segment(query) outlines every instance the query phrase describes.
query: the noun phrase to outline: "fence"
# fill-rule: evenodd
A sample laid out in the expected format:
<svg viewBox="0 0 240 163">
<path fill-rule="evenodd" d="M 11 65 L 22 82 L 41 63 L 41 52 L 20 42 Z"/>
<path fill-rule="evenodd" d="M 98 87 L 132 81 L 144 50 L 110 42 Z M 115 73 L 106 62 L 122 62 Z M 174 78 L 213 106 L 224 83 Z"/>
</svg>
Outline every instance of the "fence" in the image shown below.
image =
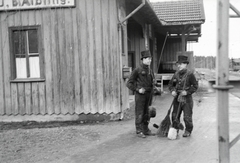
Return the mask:
<svg viewBox="0 0 240 163">
<path fill-rule="evenodd" d="M 216 57 L 210 56 L 204 57 L 206 56 L 194 56 L 194 64 L 195 68 L 200 68 L 215 69 L 216 67 Z"/>
</svg>

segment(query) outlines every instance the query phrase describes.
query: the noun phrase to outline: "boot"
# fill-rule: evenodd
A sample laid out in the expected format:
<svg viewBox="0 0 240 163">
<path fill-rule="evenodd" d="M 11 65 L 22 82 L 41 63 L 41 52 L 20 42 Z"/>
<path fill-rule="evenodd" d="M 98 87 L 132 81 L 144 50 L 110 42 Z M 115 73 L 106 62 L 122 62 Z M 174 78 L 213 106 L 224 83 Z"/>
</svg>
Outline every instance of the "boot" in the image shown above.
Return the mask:
<svg viewBox="0 0 240 163">
<path fill-rule="evenodd" d="M 185 130 L 184 135 L 183 133 L 183 137 L 190 137 L 191 133 Z"/>
<path fill-rule="evenodd" d="M 148 129 L 148 131 L 143 133 L 146 135 L 149 136 L 155 136 L 157 134 L 152 133 L 151 130 Z"/>
<path fill-rule="evenodd" d="M 146 135 L 142 133 L 144 132 L 139 132 L 141 133 L 137 133 L 137 136 L 141 138 L 146 138 Z"/>
<path fill-rule="evenodd" d="M 155 136 L 157 134 L 153 134 L 149 128 L 148 129 L 148 125 L 143 125 L 143 131 L 144 135 L 151 136 Z"/>
</svg>

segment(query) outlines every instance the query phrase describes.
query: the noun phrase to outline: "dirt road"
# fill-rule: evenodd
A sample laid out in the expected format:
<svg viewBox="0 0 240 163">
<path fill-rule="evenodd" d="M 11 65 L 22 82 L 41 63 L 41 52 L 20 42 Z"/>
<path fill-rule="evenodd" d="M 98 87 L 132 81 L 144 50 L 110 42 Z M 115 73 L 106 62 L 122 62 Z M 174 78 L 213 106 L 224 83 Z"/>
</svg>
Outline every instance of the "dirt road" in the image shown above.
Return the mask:
<svg viewBox="0 0 240 163">
<path fill-rule="evenodd" d="M 195 98 L 194 122 L 195 126 L 193 134 L 190 138 L 183 138 L 182 136 L 183 132 L 180 132 L 180 137 L 176 140 L 168 140 L 167 138 L 153 137 L 147 137 L 146 139 L 136 138 L 133 130 L 130 126 L 121 134 L 108 141 L 82 152 L 77 152 L 66 158 L 54 161 L 54 163 L 59 163 L 70 162 L 74 163 L 83 162 L 105 163 L 103 162 L 116 163 L 214 163 L 218 162 L 217 149 L 217 136 L 215 102 L 215 94 L 205 94 L 202 98 L 202 102 L 198 102 L 199 98 Z M 230 135 L 231 139 L 239 133 L 240 121 L 235 119 L 240 116 L 240 111 L 235 107 L 240 105 L 240 100 L 231 95 L 230 127 Z M 240 141 L 231 150 L 231 158 L 233 163 L 240 162 L 239 149 L 240 151 Z M 160 97 L 154 104 L 158 106 L 164 106 L 163 101 L 169 103 L 171 98 Z M 163 118 L 163 115 L 159 115 L 156 119 L 152 120 L 153 123 L 158 123 L 158 120 Z M 159 107 L 162 114 L 165 112 Z M 152 131 L 156 131 L 153 127 Z"/>
<path fill-rule="evenodd" d="M 169 140 L 166 138 L 162 138 L 155 136 L 147 137 L 146 139 L 138 138 L 135 134 L 134 119 L 115 122 L 92 124 L 72 124 L 68 125 L 58 124 L 42 128 L 23 127 L 18 129 L 7 129 L 1 126 L 0 135 L 0 163 L 91 163 L 216 163 L 218 158 L 217 153 L 216 101 L 215 93 L 207 93 L 203 94 L 196 94 L 194 97 L 194 130 L 190 138 L 182 138 L 182 130 L 177 140 Z M 239 98 L 230 94 L 230 107 L 229 111 L 230 119 L 230 141 L 240 133 L 240 109 L 239 111 L 240 102 Z M 173 98 L 167 93 L 165 93 L 161 96 L 157 96 L 154 100 L 154 104 L 157 108 L 157 117 L 150 122 L 159 124 L 165 115 Z M 231 148 L 231 162 L 236 163 L 240 162 L 240 141 L 236 145 Z M 156 132 L 156 129 L 150 125 L 151 131 Z M 26 125 L 30 127 L 35 125 Z"/>
</svg>

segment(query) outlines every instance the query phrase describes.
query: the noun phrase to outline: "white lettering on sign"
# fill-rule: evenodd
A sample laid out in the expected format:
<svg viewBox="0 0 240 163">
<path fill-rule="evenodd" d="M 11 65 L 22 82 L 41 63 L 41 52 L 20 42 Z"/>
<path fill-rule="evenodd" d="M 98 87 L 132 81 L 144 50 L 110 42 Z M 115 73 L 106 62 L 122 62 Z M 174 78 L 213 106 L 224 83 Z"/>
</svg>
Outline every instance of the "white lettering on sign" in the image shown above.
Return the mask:
<svg viewBox="0 0 240 163">
<path fill-rule="evenodd" d="M 12 10 L 29 9 L 44 8 L 48 8 L 65 7 L 74 7 L 75 5 L 75 0 L 0 0 L 0 11 L 3 10 Z"/>
</svg>

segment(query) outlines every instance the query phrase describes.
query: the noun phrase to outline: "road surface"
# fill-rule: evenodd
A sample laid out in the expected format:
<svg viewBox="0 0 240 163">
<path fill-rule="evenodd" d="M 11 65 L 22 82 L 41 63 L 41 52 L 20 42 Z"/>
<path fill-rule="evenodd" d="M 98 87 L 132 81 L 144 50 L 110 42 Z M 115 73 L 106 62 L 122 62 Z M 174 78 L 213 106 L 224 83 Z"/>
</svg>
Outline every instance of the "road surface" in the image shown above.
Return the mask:
<svg viewBox="0 0 240 163">
<path fill-rule="evenodd" d="M 209 93 L 205 90 L 203 94 L 198 92 L 194 96 L 194 108 L 193 115 L 194 129 L 190 138 L 182 138 L 183 131 L 181 131 L 177 140 L 169 140 L 166 138 L 154 136 L 143 139 L 136 136 L 133 118 L 128 120 L 107 123 L 89 124 L 81 124 L 65 126 L 60 125 L 42 128 L 31 128 L 31 123 L 29 126 L 17 129 L 4 129 L 0 130 L 0 163 L 79 163 L 218 163 L 217 147 L 218 141 L 217 137 L 216 104 L 216 92 Z M 240 98 L 232 94 L 229 94 L 229 119 L 230 123 L 229 128 L 230 141 L 236 137 L 240 132 Z M 157 109 L 157 116 L 150 122 L 159 124 L 166 114 L 172 100 L 171 95 L 166 92 L 161 95 L 154 98 L 153 104 Z M 230 149 L 230 159 L 231 163 L 240 163 L 240 141 Z M 200 86 L 206 85 L 205 81 L 199 81 Z M 151 131 L 156 132 L 156 129 L 150 125 Z M 200 88 L 200 92 L 206 88 Z M 240 92 L 236 90 L 236 95 Z"/>
</svg>

